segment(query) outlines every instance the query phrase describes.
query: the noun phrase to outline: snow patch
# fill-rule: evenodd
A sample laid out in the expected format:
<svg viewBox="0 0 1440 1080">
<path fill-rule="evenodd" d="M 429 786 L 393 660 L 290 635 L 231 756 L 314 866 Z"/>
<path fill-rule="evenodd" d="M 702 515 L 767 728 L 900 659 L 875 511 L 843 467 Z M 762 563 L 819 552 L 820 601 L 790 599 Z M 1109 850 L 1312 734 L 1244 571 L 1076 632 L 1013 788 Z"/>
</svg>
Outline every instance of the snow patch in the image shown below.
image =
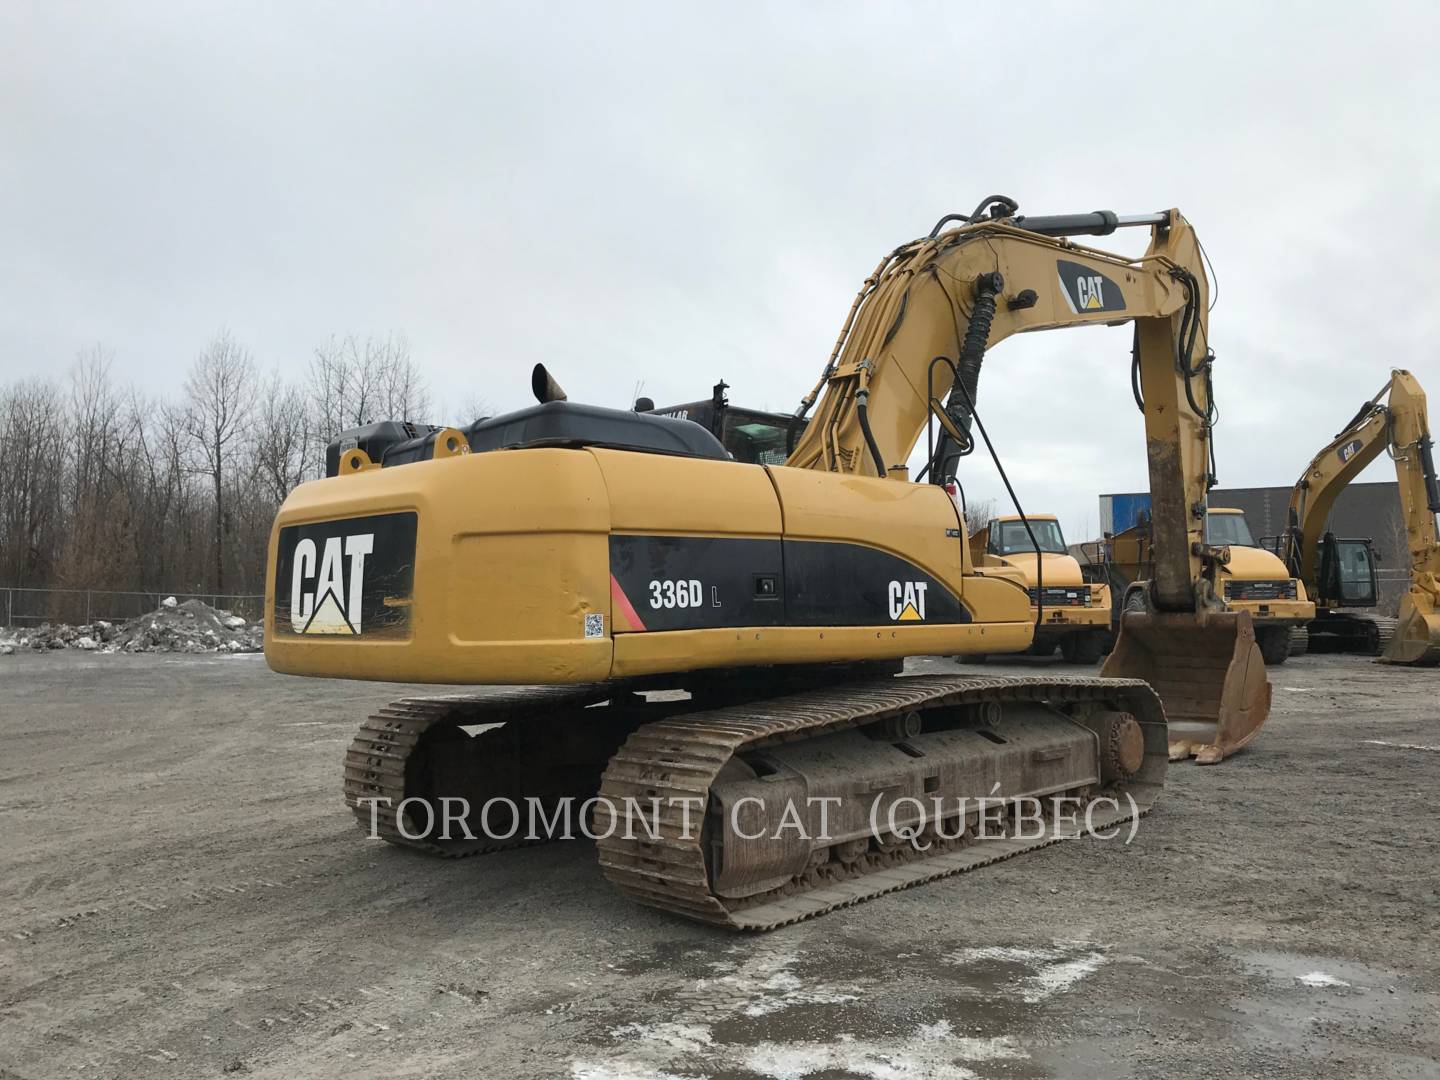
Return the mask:
<svg viewBox="0 0 1440 1080">
<path fill-rule="evenodd" d="M 632 1023 L 611 1029 L 610 1035 L 618 1039 L 634 1039 L 648 1043 L 655 1043 L 678 1053 L 694 1053 L 714 1044 L 709 1027 L 704 1025 L 664 1022 L 653 1024 Z"/>
<path fill-rule="evenodd" d="M 1364 744 L 1411 750 L 1434 752 L 1440 752 L 1440 746 L 1418 744 L 1398 743 L 1381 740 L 1372 740 L 1363 740 Z"/>
<path fill-rule="evenodd" d="M 586 1063 L 577 1061 L 571 1064 L 571 1080 L 705 1080 L 704 1077 L 679 1074 L 654 1070 L 647 1067 L 632 1067 L 624 1064 L 604 1063 Z"/>
<path fill-rule="evenodd" d="M 1066 992 L 1100 968 L 1108 959 L 1104 951 L 1081 943 L 1065 943 L 1050 947 L 1034 948 L 993 946 L 959 949 L 945 956 L 944 962 L 955 966 L 966 967 L 984 963 L 1012 965 L 1028 969 L 1030 973 L 1013 979 L 1007 986 L 1027 1004 L 1038 1004 L 1057 994 Z"/>
<path fill-rule="evenodd" d="M 1029 1057 L 1007 1037 L 985 1039 L 936 1036 L 936 1030 L 949 1024 L 943 1021 L 933 1025 L 922 1025 L 912 1038 L 871 1042 L 843 1036 L 837 1043 L 757 1044 L 741 1060 L 745 1068 L 770 1080 L 803 1080 L 814 1075 L 835 1073 L 877 1080 L 974 1080 L 978 1074 L 960 1062 L 974 1063 Z"/>
<path fill-rule="evenodd" d="M 1079 982 L 1093 973 L 1107 961 L 1102 952 L 1094 951 L 1082 957 L 1042 967 L 1026 980 L 1022 992 L 1022 1000 L 1029 1004 L 1036 1004 L 1058 993 L 1066 992 Z"/>
<path fill-rule="evenodd" d="M 1333 987 L 1347 987 L 1351 984 L 1318 970 L 1298 977 L 1297 981 L 1306 986 L 1314 988 Z"/>
<path fill-rule="evenodd" d="M 715 978 L 696 980 L 695 989 L 702 992 L 708 1001 L 748 1017 L 764 1017 L 796 1006 L 845 1004 L 859 999 L 856 987 L 821 983 L 808 984 L 790 969 L 799 961 L 794 953 L 762 948 L 749 953 L 731 971 L 724 971 Z"/>
</svg>

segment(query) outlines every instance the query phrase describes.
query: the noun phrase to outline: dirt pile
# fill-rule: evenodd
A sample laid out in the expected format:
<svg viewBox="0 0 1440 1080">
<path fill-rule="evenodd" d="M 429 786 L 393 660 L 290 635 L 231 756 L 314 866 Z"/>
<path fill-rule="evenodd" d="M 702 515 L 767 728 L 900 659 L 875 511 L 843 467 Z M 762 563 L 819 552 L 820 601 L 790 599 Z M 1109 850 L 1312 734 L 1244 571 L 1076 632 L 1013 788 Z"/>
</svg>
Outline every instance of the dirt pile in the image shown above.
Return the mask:
<svg viewBox="0 0 1440 1080">
<path fill-rule="evenodd" d="M 11 637 L 0 638 L 0 655 L 9 655 L 19 648 L 41 651 L 67 648 L 101 652 L 180 652 L 184 653 L 239 652 L 258 652 L 263 648 L 263 627 L 230 612 L 214 608 L 195 598 L 181 603 L 169 596 L 156 610 L 120 624 L 102 621 L 77 626 L 44 624 L 33 630 L 19 630 Z"/>
</svg>

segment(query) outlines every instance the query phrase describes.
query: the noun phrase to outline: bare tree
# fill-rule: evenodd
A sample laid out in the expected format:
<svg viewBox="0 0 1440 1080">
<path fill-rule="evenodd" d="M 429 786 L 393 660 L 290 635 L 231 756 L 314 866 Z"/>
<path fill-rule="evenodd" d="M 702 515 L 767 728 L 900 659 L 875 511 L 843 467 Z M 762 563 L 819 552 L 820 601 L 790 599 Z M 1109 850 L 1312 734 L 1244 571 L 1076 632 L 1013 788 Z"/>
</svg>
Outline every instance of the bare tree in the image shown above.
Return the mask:
<svg viewBox="0 0 1440 1080">
<path fill-rule="evenodd" d="M 464 428 L 479 420 L 491 418 L 495 414 L 495 410 L 488 400 L 476 394 L 471 394 L 462 399 L 460 404 L 452 414 L 451 423 L 455 426 Z"/>
<path fill-rule="evenodd" d="M 391 334 L 383 338 L 349 335 L 342 339 L 333 336 L 316 348 L 307 373 L 306 388 L 310 404 L 309 424 L 312 460 L 322 460 L 324 446 L 343 431 L 381 420 L 423 420 L 430 407 L 429 392 L 403 335 Z"/>
<path fill-rule="evenodd" d="M 313 456 L 305 398 L 298 388 L 284 382 L 277 373 L 265 381 L 259 394 L 251 455 L 261 484 L 262 498 L 277 509 L 288 493 L 307 478 Z"/>
<path fill-rule="evenodd" d="M 196 360 L 185 382 L 186 407 L 184 429 L 204 473 L 211 481 L 214 501 L 214 590 L 223 593 L 225 564 L 224 552 L 227 517 L 225 494 L 226 471 L 234 448 L 248 432 L 256 399 L 257 377 L 251 355 L 227 331 L 218 335 Z"/>
<path fill-rule="evenodd" d="M 61 449 L 65 442 L 64 404 L 54 383 L 33 380 L 22 382 L 0 393 L 0 444 L 6 448 L 0 456 L 0 575 L 15 585 L 48 584 L 53 566 L 53 554 L 63 533 L 63 497 L 65 462 Z"/>
</svg>

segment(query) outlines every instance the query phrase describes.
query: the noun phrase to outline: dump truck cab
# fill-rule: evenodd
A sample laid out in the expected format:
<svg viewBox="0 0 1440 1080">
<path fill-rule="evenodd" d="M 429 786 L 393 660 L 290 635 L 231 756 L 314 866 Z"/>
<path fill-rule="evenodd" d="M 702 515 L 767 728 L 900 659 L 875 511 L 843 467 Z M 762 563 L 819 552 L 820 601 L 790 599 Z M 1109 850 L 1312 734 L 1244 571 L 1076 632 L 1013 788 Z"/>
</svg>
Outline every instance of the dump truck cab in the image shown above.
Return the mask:
<svg viewBox="0 0 1440 1080">
<path fill-rule="evenodd" d="M 1272 552 L 1258 545 L 1242 509 L 1209 507 L 1206 518 L 1206 540 L 1212 547 L 1229 549 L 1229 561 L 1221 566 L 1219 576 L 1223 600 L 1230 609 L 1249 611 L 1255 624 L 1257 639 L 1267 663 L 1280 663 L 1290 654 L 1290 630 L 1303 627 L 1315 616 L 1315 605 L 1309 600 L 1302 582 L 1290 574 L 1282 560 Z"/>
<path fill-rule="evenodd" d="M 1110 590 L 1105 584 L 1084 582 L 1079 562 L 1069 552 L 1058 519 L 1051 514 L 997 516 L 971 537 L 971 553 L 976 567 L 1006 568 L 1018 573 L 1029 593 L 1032 615 L 1037 621 L 1034 643 L 1028 651 L 1032 655 L 1050 656 L 1059 648 L 1066 662 L 1091 664 L 1099 660 L 1109 643 L 1111 614 Z"/>
</svg>

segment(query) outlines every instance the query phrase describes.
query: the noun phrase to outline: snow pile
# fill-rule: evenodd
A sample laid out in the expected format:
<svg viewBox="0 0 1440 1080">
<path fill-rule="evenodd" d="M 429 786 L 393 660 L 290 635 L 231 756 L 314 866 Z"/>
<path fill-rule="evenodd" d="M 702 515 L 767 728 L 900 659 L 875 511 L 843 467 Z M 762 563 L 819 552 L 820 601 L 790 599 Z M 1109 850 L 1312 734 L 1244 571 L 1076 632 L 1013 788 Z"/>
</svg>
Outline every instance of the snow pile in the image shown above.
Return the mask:
<svg viewBox="0 0 1440 1080">
<path fill-rule="evenodd" d="M 156 610 L 121 624 L 100 621 L 79 626 L 43 624 L 36 629 L 15 631 L 13 637 L 0 639 L 0 655 L 8 655 L 21 648 L 40 651 L 70 648 L 108 653 L 121 652 L 239 653 L 261 651 L 263 647 L 263 626 L 195 599 L 179 602 L 168 596 Z"/>
</svg>

